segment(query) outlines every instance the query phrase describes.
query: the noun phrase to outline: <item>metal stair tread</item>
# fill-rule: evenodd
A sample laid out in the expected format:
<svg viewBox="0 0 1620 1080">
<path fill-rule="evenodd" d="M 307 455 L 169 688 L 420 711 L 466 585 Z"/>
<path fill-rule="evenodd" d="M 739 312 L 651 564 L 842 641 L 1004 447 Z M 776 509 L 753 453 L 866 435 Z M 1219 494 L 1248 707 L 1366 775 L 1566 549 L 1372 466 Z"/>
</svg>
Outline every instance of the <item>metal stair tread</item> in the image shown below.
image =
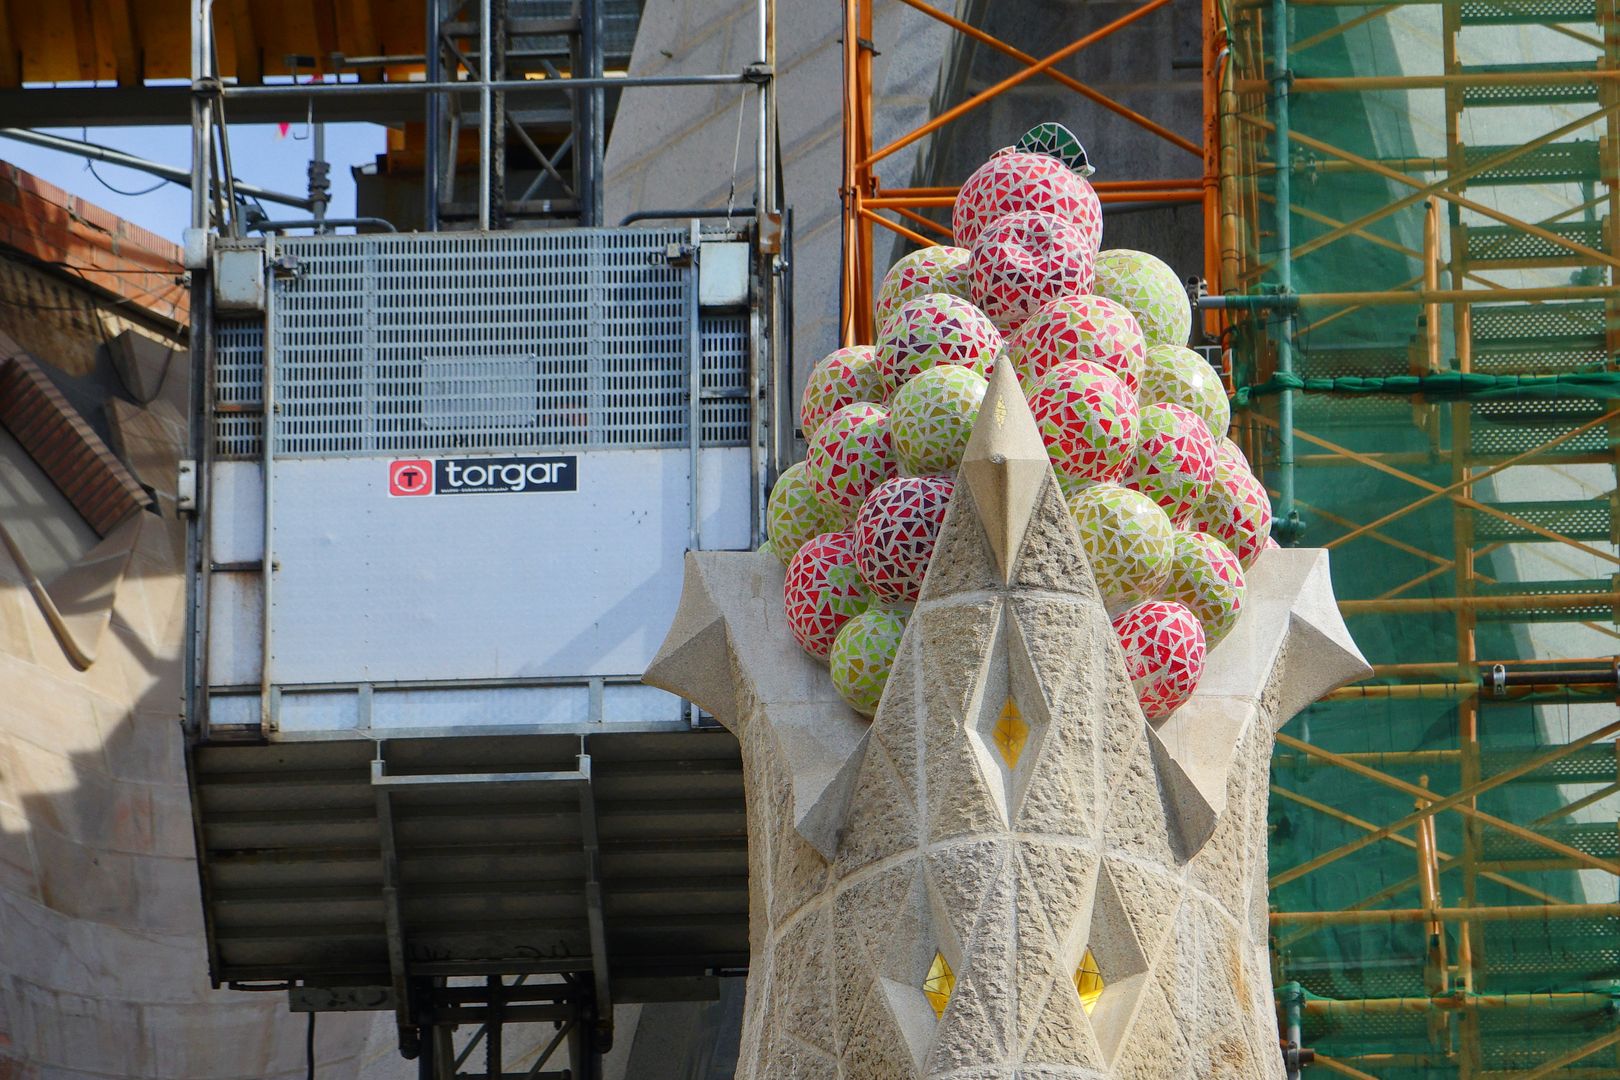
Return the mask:
<svg viewBox="0 0 1620 1080">
<path fill-rule="evenodd" d="M 1599 95 L 1597 77 L 1586 81 L 1503 83 L 1483 85 L 1463 85 L 1462 102 L 1465 107 L 1491 107 L 1581 103 L 1597 103 Z M 1567 72 L 1588 72 L 1596 70 L 1593 66 L 1569 62 L 1544 62 L 1537 63 L 1461 66 L 1459 72 L 1466 75 L 1561 75 Z"/>
<path fill-rule="evenodd" d="M 1524 500 L 1484 503 L 1489 507 L 1525 520 L 1570 538 L 1587 542 L 1610 543 L 1612 534 L 1614 504 L 1606 495 L 1589 499 L 1573 500 Z M 1546 538 L 1531 530 L 1482 511 L 1474 511 L 1473 535 L 1477 542 L 1545 542 Z"/>
<path fill-rule="evenodd" d="M 1596 22 L 1597 6 L 1595 0 L 1467 0 L 1460 7 L 1460 22 L 1465 26 L 1522 25 L 1550 23 Z"/>
<path fill-rule="evenodd" d="M 1465 241 L 1464 264 L 1476 269 L 1494 268 L 1585 266 L 1593 263 L 1592 259 L 1518 227 L 1506 225 L 1482 226 L 1462 226 Z M 1546 231 L 1595 250 L 1607 252 L 1605 220 L 1558 222 L 1542 225 Z"/>
<path fill-rule="evenodd" d="M 1521 186 L 1570 182 L 1597 178 L 1600 160 L 1599 145 L 1596 140 L 1573 140 L 1566 142 L 1555 142 L 1517 153 L 1511 158 L 1494 167 L 1468 177 L 1466 187 L 1495 186 Z M 1464 146 L 1463 153 L 1465 167 L 1471 167 L 1499 155 L 1520 151 L 1519 147 L 1511 145 Z"/>
</svg>

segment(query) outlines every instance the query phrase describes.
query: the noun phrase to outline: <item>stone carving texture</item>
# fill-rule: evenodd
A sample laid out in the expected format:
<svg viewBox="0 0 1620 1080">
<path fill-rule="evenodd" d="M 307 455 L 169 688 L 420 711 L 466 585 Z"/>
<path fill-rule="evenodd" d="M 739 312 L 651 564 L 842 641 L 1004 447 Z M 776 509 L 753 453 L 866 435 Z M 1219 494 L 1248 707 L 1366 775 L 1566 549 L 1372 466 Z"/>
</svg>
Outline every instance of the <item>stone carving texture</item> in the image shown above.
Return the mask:
<svg viewBox="0 0 1620 1080">
<path fill-rule="evenodd" d="M 1266 782 L 1273 731 L 1302 706 L 1366 670 L 1334 607 L 1323 551 L 1268 551 L 1253 567 L 1248 601 L 1190 701 L 1158 722 L 1145 719 L 1127 680 L 1124 657 L 1029 412 L 1009 371 L 993 376 L 922 592 L 902 635 L 876 716 L 869 725 L 840 701 L 829 674 L 796 648 L 782 626 L 780 563 L 765 554 L 692 553 L 678 619 L 645 679 L 699 701 L 739 736 L 748 783 L 752 954 L 738 1074 L 742 1080 L 1083 1080 L 1275 1080 L 1282 1075 L 1266 948 Z M 1104 987 L 1087 1010 L 1075 975 L 1089 949 Z"/>
</svg>

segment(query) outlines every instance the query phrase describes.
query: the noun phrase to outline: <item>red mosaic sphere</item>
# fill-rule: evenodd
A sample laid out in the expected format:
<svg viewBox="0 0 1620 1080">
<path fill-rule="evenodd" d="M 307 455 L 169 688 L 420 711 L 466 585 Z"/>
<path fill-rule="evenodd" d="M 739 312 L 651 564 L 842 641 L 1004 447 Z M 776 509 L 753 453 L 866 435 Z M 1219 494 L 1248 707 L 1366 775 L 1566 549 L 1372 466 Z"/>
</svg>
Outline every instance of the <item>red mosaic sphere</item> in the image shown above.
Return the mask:
<svg viewBox="0 0 1620 1080">
<path fill-rule="evenodd" d="M 920 371 L 948 364 L 964 365 L 982 376 L 988 374 L 1003 346 L 1001 334 L 988 317 L 970 302 L 948 293 L 931 293 L 903 303 L 881 326 L 875 354 L 877 368 L 890 396 Z"/>
<path fill-rule="evenodd" d="M 1101 204 L 1090 184 L 1057 158 L 1046 155 L 1006 149 L 992 156 L 963 183 L 954 204 L 952 222 L 957 245 L 970 248 L 988 226 L 1005 215 L 1026 211 L 1043 211 L 1075 223 L 1086 237 L 1093 256 L 1100 248 L 1102 229 Z"/>
<path fill-rule="evenodd" d="M 1056 469 L 1073 477 L 1091 481 L 1112 482 L 1124 479 L 1134 459 L 1138 438 L 1138 410 L 1136 400 L 1120 379 L 1082 360 L 1054 367 L 1037 381 L 1029 397 L 1030 409 Z"/>
<path fill-rule="evenodd" d="M 1183 406 L 1165 403 L 1140 406 L 1139 443 L 1127 485 L 1152 497 L 1179 527 L 1204 501 L 1214 481 L 1217 461 L 1216 443 L 1203 419 Z"/>
<path fill-rule="evenodd" d="M 810 654 L 825 661 L 842 625 L 869 607 L 871 598 L 861 581 L 854 532 L 845 531 L 821 534 L 804 543 L 789 563 L 784 584 L 784 601 L 788 626 L 796 641 Z"/>
<path fill-rule="evenodd" d="M 1127 673 L 1146 717 L 1151 720 L 1165 717 L 1185 702 L 1195 690 L 1203 670 L 1206 652 L 1205 636 L 1201 624 L 1188 607 L 1173 601 L 1153 600 L 1135 605 L 1114 618 L 1113 625 L 1125 655 Z"/>
<path fill-rule="evenodd" d="M 944 476 L 900 477 L 885 482 L 873 491 L 858 514 L 854 528 L 858 566 L 862 582 L 874 597 L 885 603 L 911 603 L 917 600 L 954 487 L 953 479 Z"/>
<path fill-rule="evenodd" d="M 1245 571 L 1253 567 L 1270 535 L 1273 515 L 1269 498 L 1263 486 L 1247 467 L 1223 457 L 1217 461 L 1214 481 L 1207 497 L 1188 518 L 1186 528 L 1210 533 L 1223 542 L 1236 556 Z"/>
<path fill-rule="evenodd" d="M 1097 296 L 1073 295 L 1050 300 L 1022 324 L 1007 340 L 1007 355 L 1026 385 L 1053 367 L 1076 360 L 1090 361 L 1113 372 L 1136 394 L 1144 364 L 1145 350 L 1142 334 L 1131 311 L 1116 302 Z"/>
<path fill-rule="evenodd" d="M 896 470 L 887 409 L 864 401 L 839 408 L 820 425 L 809 441 L 805 473 L 817 497 L 830 511 L 846 520 L 859 508 L 873 488 L 896 474 Z"/>
<path fill-rule="evenodd" d="M 1089 293 L 1093 282 L 1095 253 L 1078 225 L 1050 213 L 1027 211 L 1003 216 L 982 231 L 971 249 L 970 287 L 975 303 L 1003 333 L 1012 333 L 1046 302 L 1069 295 Z"/>
</svg>

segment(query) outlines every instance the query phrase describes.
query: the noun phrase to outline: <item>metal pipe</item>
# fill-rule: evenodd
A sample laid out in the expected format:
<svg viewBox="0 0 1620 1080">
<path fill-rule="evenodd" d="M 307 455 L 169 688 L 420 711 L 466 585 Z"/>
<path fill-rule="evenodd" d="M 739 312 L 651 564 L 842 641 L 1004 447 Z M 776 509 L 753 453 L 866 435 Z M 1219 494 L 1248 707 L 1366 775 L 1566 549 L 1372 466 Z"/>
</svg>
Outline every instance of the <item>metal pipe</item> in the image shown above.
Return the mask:
<svg viewBox="0 0 1620 1080">
<path fill-rule="evenodd" d="M 281 84 L 223 87 L 225 98 L 299 98 L 317 96 L 407 95 L 425 93 L 450 94 L 469 94 L 483 90 L 479 81 L 430 82 Z M 751 81 L 747 74 L 726 74 L 576 77 L 492 81 L 489 89 L 510 93 L 568 93 L 599 88 L 698 87 L 744 84 Z"/>
<path fill-rule="evenodd" d="M 584 99 L 588 102 L 586 140 L 586 153 L 589 159 L 589 182 L 581 196 L 582 223 L 592 227 L 601 225 L 604 205 L 605 137 L 605 91 L 601 85 L 594 85 Z M 603 74 L 604 27 L 603 22 L 603 0 L 583 0 L 582 21 L 582 50 L 585 54 L 587 77 L 597 81 Z"/>
<path fill-rule="evenodd" d="M 1289 84 L 1292 76 L 1288 68 L 1287 0 L 1271 0 L 1272 62 L 1271 82 L 1274 119 L 1274 159 L 1278 164 L 1274 182 L 1275 209 L 1276 271 L 1278 291 L 1285 296 L 1292 294 L 1292 242 L 1291 161 Z M 1278 400 L 1279 442 L 1277 477 L 1278 497 L 1274 530 L 1280 543 L 1287 547 L 1297 540 L 1303 528 L 1295 504 L 1295 451 L 1293 435 L 1294 391 L 1285 387 Z M 1279 376 L 1292 375 L 1295 322 L 1292 312 L 1284 312 L 1279 320 L 1276 347 L 1276 371 Z"/>
<path fill-rule="evenodd" d="M 1445 611 L 1473 611 L 1512 612 L 1542 609 L 1552 611 L 1564 611 L 1593 606 L 1615 607 L 1620 604 L 1620 593 L 1613 592 L 1561 593 L 1503 596 L 1479 596 L 1416 598 L 1377 600 L 1345 600 L 1339 602 L 1340 612 L 1346 616 L 1403 614 Z M 1525 583 L 1532 588 L 1534 583 Z"/>
<path fill-rule="evenodd" d="M 0 128 L 0 135 L 18 141 L 148 173 L 188 188 L 192 186 L 193 172 L 187 169 L 151 161 L 105 146 L 21 128 Z M 236 191 L 246 197 L 307 210 L 312 209 L 311 201 L 303 197 L 286 194 L 239 181 L 235 182 Z M 198 195 L 193 194 L 194 212 Z"/>
<path fill-rule="evenodd" d="M 1555 1005 L 1589 1005 L 1595 1009 L 1608 1009 L 1613 999 L 1605 993 L 1546 993 L 1472 994 L 1455 993 L 1443 996 L 1353 999 L 1344 1001 L 1329 999 L 1307 999 L 1302 1003 L 1303 1011 L 1313 1013 L 1327 1013 L 1342 1011 L 1348 1014 L 1379 1013 L 1426 1013 L 1436 1009 L 1444 1010 L 1512 1008 L 1520 1007 L 1531 1008 Z"/>
<path fill-rule="evenodd" d="M 424 231 L 437 232 L 439 227 L 439 181 L 437 160 L 439 155 L 443 103 L 438 93 L 428 92 L 424 100 Z M 426 0 L 424 85 L 431 86 L 439 84 L 442 78 L 439 42 L 440 0 Z"/>
<path fill-rule="evenodd" d="M 260 735 L 268 738 L 274 729 L 276 720 L 272 706 L 273 684 L 273 613 L 274 447 L 276 431 L 276 409 L 274 370 L 274 300 L 275 290 L 273 276 L 265 289 L 264 327 L 261 368 L 261 439 L 262 505 L 261 610 Z M 266 273 L 275 260 L 276 241 L 274 235 L 264 238 Z"/>
<path fill-rule="evenodd" d="M 329 229 L 333 228 L 366 226 L 379 228 L 390 233 L 397 233 L 398 229 L 390 222 L 383 218 L 364 216 L 348 218 L 320 218 L 316 219 L 279 221 L 271 220 L 258 221 L 248 226 L 248 230 L 266 233 L 301 228 Z"/>
<path fill-rule="evenodd" d="M 211 14 L 212 0 L 192 0 L 191 51 L 191 92 L 192 158 L 189 183 L 191 188 L 191 228 L 205 230 L 209 227 L 208 180 L 212 153 L 211 138 L 211 104 L 204 91 L 209 72 Z"/>
<path fill-rule="evenodd" d="M 1539 921 L 1566 918 L 1620 918 L 1620 903 L 1567 903 L 1534 905 L 1417 908 L 1393 910 L 1371 910 L 1272 912 L 1269 917 L 1272 926 L 1297 925 L 1314 927 L 1414 923 L 1434 920 L 1451 921 L 1510 922 Z"/>
<path fill-rule="evenodd" d="M 1280 995 L 1284 1004 L 1286 1033 L 1285 1064 L 1288 1080 L 1300 1080 L 1300 1068 L 1299 1051 L 1302 1038 L 1302 1026 L 1301 1022 L 1304 993 L 1303 988 L 1296 982 L 1291 982 L 1280 988 Z"/>
<path fill-rule="evenodd" d="M 493 126 L 491 122 L 492 100 L 491 64 L 492 60 L 491 38 L 492 0 L 479 0 L 480 55 L 477 87 L 480 105 L 479 124 L 479 159 L 478 228 L 485 230 L 489 229 L 491 216 L 490 193 Z"/>
<path fill-rule="evenodd" d="M 702 517 L 700 476 L 702 352 L 699 301 L 701 265 L 701 235 L 699 223 L 693 220 L 689 227 L 690 263 L 688 273 L 687 319 L 688 343 L 688 413 L 689 497 L 690 504 L 688 550 L 701 551 L 701 525 Z"/>
<path fill-rule="evenodd" d="M 622 227 L 641 220 L 683 220 L 695 218 L 719 218 L 738 217 L 752 220 L 756 215 L 754 210 L 746 209 L 733 211 L 725 208 L 703 208 L 699 209 L 679 208 L 649 209 L 637 211 L 627 214 L 617 224 Z"/>
</svg>

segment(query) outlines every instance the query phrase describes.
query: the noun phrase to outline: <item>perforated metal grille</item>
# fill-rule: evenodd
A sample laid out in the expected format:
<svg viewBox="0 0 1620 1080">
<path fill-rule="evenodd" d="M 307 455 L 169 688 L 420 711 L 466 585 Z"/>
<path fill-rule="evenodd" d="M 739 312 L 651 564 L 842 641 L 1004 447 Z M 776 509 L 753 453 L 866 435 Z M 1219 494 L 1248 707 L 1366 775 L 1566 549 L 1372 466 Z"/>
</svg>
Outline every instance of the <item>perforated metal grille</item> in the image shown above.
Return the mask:
<svg viewBox="0 0 1620 1080">
<path fill-rule="evenodd" d="M 489 236 L 320 237 L 285 240 L 279 252 L 297 260 L 300 274 L 274 284 L 277 456 L 298 456 L 579 447 L 657 448 L 686 445 L 689 398 L 689 274 L 665 260 L 666 245 L 687 239 L 678 231 L 592 229 Z M 698 320 L 702 345 L 701 436 L 704 445 L 739 445 L 748 440 L 748 316 L 707 314 Z M 219 407 L 259 400 L 263 333 L 253 324 L 232 325 L 219 339 Z M 258 426 L 221 414 L 217 429 L 221 456 L 256 455 Z"/>
<path fill-rule="evenodd" d="M 262 400 L 263 325 L 260 321 L 221 321 L 216 322 L 215 346 L 216 350 L 214 392 L 216 455 L 227 458 L 248 456 L 258 454 L 262 429 Z"/>
<path fill-rule="evenodd" d="M 1564 182 L 1577 182 L 1594 176 L 1599 170 L 1599 148 L 1595 141 L 1584 140 L 1544 145 L 1532 151 L 1516 152 L 1516 147 L 1505 145 L 1464 147 L 1465 166 L 1470 167 L 1512 151 L 1515 155 L 1495 167 L 1470 177 L 1467 186 L 1525 185 Z"/>
</svg>

